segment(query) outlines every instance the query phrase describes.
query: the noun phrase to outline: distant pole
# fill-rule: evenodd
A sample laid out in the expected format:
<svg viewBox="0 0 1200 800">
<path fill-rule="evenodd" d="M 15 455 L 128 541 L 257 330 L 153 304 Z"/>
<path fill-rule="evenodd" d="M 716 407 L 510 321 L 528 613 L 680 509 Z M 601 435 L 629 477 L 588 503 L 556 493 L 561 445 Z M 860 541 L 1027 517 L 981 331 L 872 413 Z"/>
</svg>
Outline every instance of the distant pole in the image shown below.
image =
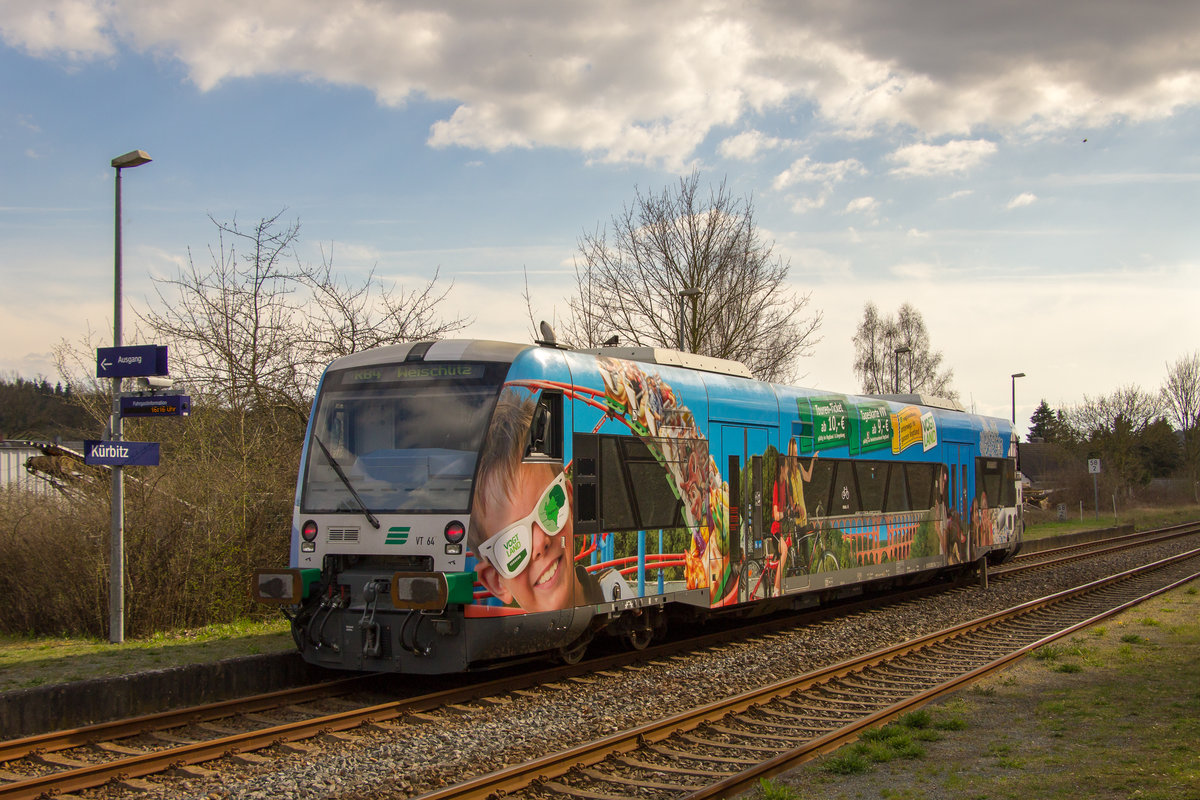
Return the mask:
<svg viewBox="0 0 1200 800">
<path fill-rule="evenodd" d="M 1025 373 L 1015 373 L 1011 375 L 1012 391 L 1012 422 L 1014 426 L 1016 422 L 1015 411 L 1015 383 L 1016 379 L 1025 377 Z"/>
<path fill-rule="evenodd" d="M 894 350 L 894 378 L 895 394 L 899 394 L 901 386 L 900 381 L 900 376 L 898 364 L 900 355 L 906 353 L 911 354 L 911 348 L 907 346 L 902 346 Z M 911 356 L 910 358 L 910 391 L 911 389 Z"/>
<path fill-rule="evenodd" d="M 698 296 L 702 294 L 701 290 L 689 287 L 678 292 L 677 296 L 679 300 L 679 324 L 678 347 L 679 351 L 685 351 L 685 329 L 686 325 L 685 310 L 685 299 Z"/>
<path fill-rule="evenodd" d="M 112 469 L 110 568 L 110 623 L 109 642 L 124 643 L 123 498 L 123 468 L 116 464 Z M 111 160 L 111 165 L 115 170 L 114 269 L 114 347 L 122 347 L 122 213 L 121 170 L 147 163 L 152 160 L 144 151 L 136 150 Z M 112 377 L 113 404 L 110 422 L 110 437 L 112 441 L 122 441 L 123 430 L 120 406 L 121 377 Z"/>
</svg>

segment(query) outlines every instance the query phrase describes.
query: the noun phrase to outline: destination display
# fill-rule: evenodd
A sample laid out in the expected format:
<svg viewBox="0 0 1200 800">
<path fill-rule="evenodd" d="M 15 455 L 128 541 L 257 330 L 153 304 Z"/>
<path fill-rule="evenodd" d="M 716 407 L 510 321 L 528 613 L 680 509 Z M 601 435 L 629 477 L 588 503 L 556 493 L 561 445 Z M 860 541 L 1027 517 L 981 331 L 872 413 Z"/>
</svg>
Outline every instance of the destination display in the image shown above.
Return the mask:
<svg viewBox="0 0 1200 800">
<path fill-rule="evenodd" d="M 160 448 L 158 442 L 107 441 L 87 440 L 84 443 L 84 463 L 88 465 L 105 466 L 157 466 L 160 462 Z"/>
<path fill-rule="evenodd" d="M 125 396 L 120 398 L 120 409 L 122 417 L 150 417 L 189 416 L 191 407 L 191 397 L 184 395 L 160 395 L 156 396 Z"/>
</svg>

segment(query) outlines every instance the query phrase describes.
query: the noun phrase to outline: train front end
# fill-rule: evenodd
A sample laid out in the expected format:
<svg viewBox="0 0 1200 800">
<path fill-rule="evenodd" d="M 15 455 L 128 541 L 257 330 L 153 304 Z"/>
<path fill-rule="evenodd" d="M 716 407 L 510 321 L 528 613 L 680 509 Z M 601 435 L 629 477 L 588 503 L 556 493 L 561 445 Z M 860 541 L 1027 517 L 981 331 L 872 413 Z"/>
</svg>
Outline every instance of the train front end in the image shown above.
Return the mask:
<svg viewBox="0 0 1200 800">
<path fill-rule="evenodd" d="M 495 342 L 445 341 L 386 347 L 333 361 L 324 375 L 313 407 L 300 467 L 293 517 L 289 568 L 256 570 L 251 587 L 257 601 L 283 606 L 301 654 L 310 663 L 344 669 L 432 674 L 463 671 L 474 661 L 502 653 L 501 636 L 468 636 L 464 609 L 473 602 L 475 579 L 467 538 L 473 479 L 487 426 L 511 363 L 526 347 Z"/>
</svg>

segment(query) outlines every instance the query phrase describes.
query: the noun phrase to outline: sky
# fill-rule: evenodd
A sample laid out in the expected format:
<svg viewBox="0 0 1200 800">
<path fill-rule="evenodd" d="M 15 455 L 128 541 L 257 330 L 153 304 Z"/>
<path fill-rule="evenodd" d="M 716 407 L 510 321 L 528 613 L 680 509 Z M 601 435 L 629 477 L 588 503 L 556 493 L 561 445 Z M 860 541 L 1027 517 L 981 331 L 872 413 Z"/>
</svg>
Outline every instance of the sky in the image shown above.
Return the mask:
<svg viewBox="0 0 1200 800">
<path fill-rule="evenodd" d="M 627 1 L 259 0 L 0 0 L 0 374 L 58 379 L 50 353 L 57 345 L 111 345 L 113 309 L 113 157 L 141 148 L 154 160 L 123 174 L 125 337 L 156 300 L 156 289 L 190 263 L 210 265 L 217 221 L 250 224 L 278 213 L 301 226 L 298 258 L 313 264 L 332 253 L 336 271 L 359 281 L 370 271 L 407 289 L 437 278 L 449 290 L 444 317 L 469 316 L 468 337 L 529 342 L 525 278 L 539 319 L 564 316 L 581 236 L 606 225 L 642 192 L 660 192 L 691 172 L 752 202 L 760 232 L 790 266 L 789 284 L 825 316 L 820 341 L 798 368 L 802 386 L 856 393 L 851 340 L 867 301 L 892 314 L 904 301 L 917 306 L 966 406 L 1009 418 L 1016 380 L 1016 417 L 1024 426 L 1041 398 L 1057 409 L 1131 385 L 1157 392 L 1171 363 L 1200 348 L 1200 146 L 1200 2 L 1083 0 L 944 3 L 939 0 Z"/>
</svg>

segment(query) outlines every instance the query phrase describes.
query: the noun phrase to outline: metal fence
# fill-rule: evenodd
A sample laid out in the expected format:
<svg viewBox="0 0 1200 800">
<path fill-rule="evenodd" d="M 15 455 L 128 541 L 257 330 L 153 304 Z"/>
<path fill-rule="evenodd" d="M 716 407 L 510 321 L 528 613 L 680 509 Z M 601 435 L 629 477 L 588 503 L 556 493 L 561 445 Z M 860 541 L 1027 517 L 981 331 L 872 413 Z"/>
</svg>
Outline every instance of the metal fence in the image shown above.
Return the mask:
<svg viewBox="0 0 1200 800">
<path fill-rule="evenodd" d="M 0 441 L 0 490 L 12 489 L 29 491 L 37 494 L 48 495 L 57 493 L 53 485 L 44 477 L 29 473 L 24 466 L 29 457 L 41 455 L 42 451 L 38 444 L 30 442 Z"/>
</svg>

